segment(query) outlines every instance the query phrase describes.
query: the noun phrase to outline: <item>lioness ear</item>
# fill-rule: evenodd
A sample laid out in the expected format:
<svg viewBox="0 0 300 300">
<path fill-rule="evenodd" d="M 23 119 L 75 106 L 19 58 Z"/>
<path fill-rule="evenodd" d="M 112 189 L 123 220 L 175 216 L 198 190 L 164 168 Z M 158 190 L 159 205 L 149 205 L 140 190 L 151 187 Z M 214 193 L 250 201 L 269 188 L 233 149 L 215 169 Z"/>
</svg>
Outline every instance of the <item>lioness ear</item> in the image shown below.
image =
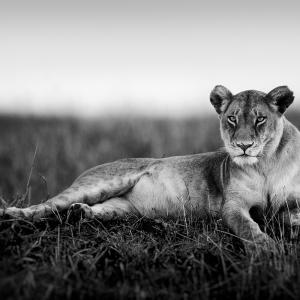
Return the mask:
<svg viewBox="0 0 300 300">
<path fill-rule="evenodd" d="M 293 101 L 294 99 L 293 92 L 286 86 L 279 86 L 272 90 L 267 94 L 267 97 L 271 103 L 270 104 L 275 107 L 275 108 L 279 113 L 283 114 Z"/>
<path fill-rule="evenodd" d="M 210 101 L 214 107 L 218 114 L 220 114 L 225 111 L 225 110 L 232 99 L 232 95 L 230 91 L 225 87 L 221 85 L 216 85 L 218 86 L 215 86 L 210 95 Z"/>
</svg>

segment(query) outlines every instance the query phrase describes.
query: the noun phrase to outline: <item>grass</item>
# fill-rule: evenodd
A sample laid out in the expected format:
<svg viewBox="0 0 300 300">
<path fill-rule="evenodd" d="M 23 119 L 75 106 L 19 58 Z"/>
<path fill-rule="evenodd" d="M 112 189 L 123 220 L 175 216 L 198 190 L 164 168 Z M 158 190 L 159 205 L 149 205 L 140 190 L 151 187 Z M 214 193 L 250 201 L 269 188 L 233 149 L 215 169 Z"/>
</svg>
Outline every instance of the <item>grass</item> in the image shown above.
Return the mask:
<svg viewBox="0 0 300 300">
<path fill-rule="evenodd" d="M 125 299 L 185 299 L 189 298 L 212 299 L 218 298 L 227 299 L 255 299 L 280 297 L 284 299 L 298 299 L 300 291 L 299 264 L 299 248 L 296 241 L 286 237 L 278 241 L 287 248 L 275 256 L 261 256 L 252 258 L 245 253 L 241 244 L 219 221 L 188 220 L 188 233 L 183 220 L 168 220 L 160 223 L 153 220 L 130 217 L 124 221 L 117 220 L 106 223 L 98 221 L 81 221 L 74 223 L 65 223 L 66 218 L 62 215 L 62 223 L 55 219 L 34 223 L 10 221 L 1 223 L 0 247 L 1 251 L 0 274 L 1 299 L 51 299 L 55 298 L 82 299 L 90 298 Z"/>
<path fill-rule="evenodd" d="M 191 219 L 183 209 L 182 219 L 153 220 L 131 216 L 124 220 L 116 220 L 104 223 L 99 221 L 66 221 L 66 214 L 33 223 L 22 221 L 0 220 L 0 299 L 7 299 L 144 299 L 277 299 L 300 299 L 300 250 L 298 229 L 285 227 L 276 221 L 267 225 L 266 231 L 276 239 L 280 247 L 279 253 L 250 256 L 246 254 L 240 241 L 218 220 L 209 219 L 203 220 Z M 0 121 L 0 176 L 1 196 L 4 201 L 25 205 L 42 201 L 69 185 L 83 170 L 97 164 L 123 157 L 152 156 L 156 157 L 213 150 L 221 145 L 218 139 L 218 123 L 210 118 L 197 120 L 145 120 L 137 119 L 122 121 L 115 120 L 87 121 L 30 118 L 2 117 Z M 300 119 L 295 115 L 295 122 Z"/>
</svg>

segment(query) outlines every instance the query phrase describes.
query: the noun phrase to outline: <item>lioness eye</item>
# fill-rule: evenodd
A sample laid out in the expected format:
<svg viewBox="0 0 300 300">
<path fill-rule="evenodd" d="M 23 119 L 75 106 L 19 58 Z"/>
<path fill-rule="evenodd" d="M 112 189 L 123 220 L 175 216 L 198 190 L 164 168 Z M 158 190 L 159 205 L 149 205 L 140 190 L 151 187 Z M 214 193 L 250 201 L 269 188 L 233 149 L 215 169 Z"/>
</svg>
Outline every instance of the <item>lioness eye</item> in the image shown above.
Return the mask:
<svg viewBox="0 0 300 300">
<path fill-rule="evenodd" d="M 232 125 L 236 125 L 237 121 L 236 117 L 234 116 L 228 116 L 228 122 L 232 124 Z"/>
<path fill-rule="evenodd" d="M 261 116 L 257 118 L 257 124 L 261 124 L 265 122 L 266 121 L 266 117 L 262 116 Z"/>
</svg>

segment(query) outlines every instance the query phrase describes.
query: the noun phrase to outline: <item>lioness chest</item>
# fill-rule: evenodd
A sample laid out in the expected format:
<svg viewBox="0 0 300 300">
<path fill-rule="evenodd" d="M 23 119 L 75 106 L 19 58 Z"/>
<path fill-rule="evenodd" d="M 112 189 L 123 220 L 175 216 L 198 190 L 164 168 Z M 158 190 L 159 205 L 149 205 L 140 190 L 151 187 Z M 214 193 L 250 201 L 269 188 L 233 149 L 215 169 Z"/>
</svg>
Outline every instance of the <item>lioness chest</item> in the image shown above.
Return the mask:
<svg viewBox="0 0 300 300">
<path fill-rule="evenodd" d="M 262 209 L 271 208 L 276 211 L 281 207 L 285 205 L 292 206 L 293 199 L 299 198 L 300 194 L 300 174 L 298 164 L 287 164 L 283 166 L 282 164 L 275 165 L 268 169 L 262 166 L 255 168 L 249 167 L 232 169 L 231 172 L 230 180 L 225 193 L 227 199 L 234 198 L 234 194 L 237 192 L 243 192 L 243 198 L 245 202 L 245 206 L 251 207 L 254 206 L 261 207 Z"/>
</svg>

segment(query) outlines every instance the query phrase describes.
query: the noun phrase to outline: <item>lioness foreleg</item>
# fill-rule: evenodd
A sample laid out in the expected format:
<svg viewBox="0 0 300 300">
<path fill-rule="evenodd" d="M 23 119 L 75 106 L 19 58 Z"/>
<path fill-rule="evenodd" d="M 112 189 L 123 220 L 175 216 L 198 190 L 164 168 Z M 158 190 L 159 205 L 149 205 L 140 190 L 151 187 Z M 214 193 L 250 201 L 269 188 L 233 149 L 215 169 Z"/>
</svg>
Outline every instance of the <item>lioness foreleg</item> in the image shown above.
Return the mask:
<svg viewBox="0 0 300 300">
<path fill-rule="evenodd" d="M 251 217 L 249 212 L 250 208 L 245 205 L 241 202 L 232 200 L 225 203 L 222 212 L 224 220 L 237 236 L 241 239 L 248 250 L 252 251 L 259 248 L 263 247 L 267 247 L 274 246 L 274 241 L 266 233 L 262 232 L 258 224 Z"/>
</svg>

